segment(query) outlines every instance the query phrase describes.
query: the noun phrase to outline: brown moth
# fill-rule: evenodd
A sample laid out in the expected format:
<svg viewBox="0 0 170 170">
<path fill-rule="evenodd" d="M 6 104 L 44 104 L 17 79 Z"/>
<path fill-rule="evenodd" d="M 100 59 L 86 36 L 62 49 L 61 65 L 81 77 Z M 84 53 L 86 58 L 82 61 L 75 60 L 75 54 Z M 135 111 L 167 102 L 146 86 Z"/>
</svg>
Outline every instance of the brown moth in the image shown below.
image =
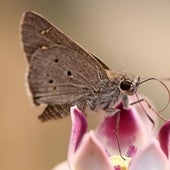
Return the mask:
<svg viewBox="0 0 170 170">
<path fill-rule="evenodd" d="M 84 49 L 45 19 L 42 16 L 30 11 L 24 13 L 22 20 L 21 29 L 22 41 L 25 53 L 29 64 L 28 79 L 29 87 L 33 97 L 33 100 L 36 105 L 45 104 L 47 105 L 44 111 L 39 117 L 42 121 L 61 118 L 69 115 L 70 106 L 77 105 L 80 110 L 84 111 L 88 105 L 92 110 L 97 111 L 98 109 L 102 109 L 109 113 L 114 113 L 118 111 L 110 107 L 112 103 L 113 105 L 117 102 L 122 101 L 125 107 L 128 105 L 128 95 L 132 95 L 136 92 L 140 82 L 139 77 L 136 78 L 132 75 L 128 75 L 125 73 L 114 73 L 100 60 L 88 51 Z"/>
</svg>

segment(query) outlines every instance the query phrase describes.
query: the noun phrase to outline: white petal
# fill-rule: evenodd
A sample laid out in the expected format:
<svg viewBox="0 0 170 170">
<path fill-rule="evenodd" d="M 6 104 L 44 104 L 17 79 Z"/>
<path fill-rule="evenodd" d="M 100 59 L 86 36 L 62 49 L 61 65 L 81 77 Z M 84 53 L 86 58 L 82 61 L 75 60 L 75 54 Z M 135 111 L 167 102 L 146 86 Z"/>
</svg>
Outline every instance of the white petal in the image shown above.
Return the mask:
<svg viewBox="0 0 170 170">
<path fill-rule="evenodd" d="M 68 162 L 66 161 L 64 162 L 63 162 L 54 167 L 52 170 L 70 170 L 69 165 L 68 167 Z"/>
<path fill-rule="evenodd" d="M 94 134 L 94 132 L 90 131 L 92 132 L 90 132 L 84 136 L 84 137 L 81 144 L 75 154 L 74 165 L 74 170 L 111 170 L 113 169 L 109 160 L 109 158 L 104 149 L 103 148 L 103 147 L 97 139 Z"/>
<path fill-rule="evenodd" d="M 146 148 L 133 159 L 129 168 L 129 170 L 169 170 L 169 165 L 168 160 L 163 152 L 160 147 L 158 141 L 154 140 L 146 147 Z"/>
</svg>

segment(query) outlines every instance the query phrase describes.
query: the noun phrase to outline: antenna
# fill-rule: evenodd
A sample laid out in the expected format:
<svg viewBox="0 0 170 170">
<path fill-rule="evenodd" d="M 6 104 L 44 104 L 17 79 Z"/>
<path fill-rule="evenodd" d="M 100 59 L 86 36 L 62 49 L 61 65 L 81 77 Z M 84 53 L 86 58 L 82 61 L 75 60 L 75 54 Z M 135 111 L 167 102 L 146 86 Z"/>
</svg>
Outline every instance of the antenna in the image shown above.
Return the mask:
<svg viewBox="0 0 170 170">
<path fill-rule="evenodd" d="M 164 108 L 159 111 L 157 111 L 151 107 L 151 106 L 147 100 L 145 99 L 139 99 L 138 95 L 136 93 L 136 96 L 138 100 L 137 102 L 133 102 L 131 105 L 135 104 L 136 103 L 140 103 L 141 101 L 145 101 L 149 108 L 156 114 L 158 114 L 156 115 L 162 119 L 162 120 L 167 121 L 167 119 L 163 117 L 160 113 L 164 111 L 166 108 L 167 110 L 167 108 L 170 103 L 170 92 L 167 86 L 160 80 L 156 78 L 149 78 L 145 80 L 138 83 L 138 85 L 139 85 L 148 81 L 154 80 L 155 81 L 159 82 L 166 90 L 168 94 L 168 101 Z M 142 105 L 141 105 L 147 116 L 150 120 L 151 120 L 150 116 L 149 116 Z M 170 78 L 168 78 L 164 80 L 169 81 L 170 79 Z M 153 121 L 154 120 L 150 121 L 153 122 Z"/>
</svg>

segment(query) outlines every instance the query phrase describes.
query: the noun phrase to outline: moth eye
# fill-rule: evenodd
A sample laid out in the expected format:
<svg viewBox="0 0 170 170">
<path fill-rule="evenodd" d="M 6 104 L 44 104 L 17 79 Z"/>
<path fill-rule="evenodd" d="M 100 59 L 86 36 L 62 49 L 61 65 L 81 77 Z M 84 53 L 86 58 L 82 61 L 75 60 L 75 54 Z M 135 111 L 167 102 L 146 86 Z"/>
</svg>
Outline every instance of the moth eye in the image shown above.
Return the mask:
<svg viewBox="0 0 170 170">
<path fill-rule="evenodd" d="M 127 91 L 131 89 L 132 85 L 132 83 L 131 82 L 127 80 L 122 80 L 124 81 L 121 81 L 120 85 L 120 89 L 124 91 Z"/>
<path fill-rule="evenodd" d="M 72 75 L 72 72 L 71 71 L 67 71 L 67 75 L 70 76 Z"/>
<path fill-rule="evenodd" d="M 49 81 L 50 84 L 54 82 L 51 78 Z"/>
<path fill-rule="evenodd" d="M 48 74 L 45 76 L 49 77 L 51 75 Z"/>
</svg>

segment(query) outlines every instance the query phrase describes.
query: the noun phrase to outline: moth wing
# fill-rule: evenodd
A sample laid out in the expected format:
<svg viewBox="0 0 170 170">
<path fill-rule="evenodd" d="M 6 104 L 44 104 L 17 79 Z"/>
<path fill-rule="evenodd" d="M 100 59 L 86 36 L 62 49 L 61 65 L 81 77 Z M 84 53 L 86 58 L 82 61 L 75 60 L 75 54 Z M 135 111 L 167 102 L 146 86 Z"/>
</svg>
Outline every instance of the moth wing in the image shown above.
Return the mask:
<svg viewBox="0 0 170 170">
<path fill-rule="evenodd" d="M 71 106 L 67 104 L 62 104 L 64 105 L 48 105 L 45 109 L 42 114 L 37 117 L 43 122 L 50 120 L 55 120 L 63 118 L 69 115 L 70 113 L 70 108 Z"/>
<path fill-rule="evenodd" d="M 43 103 L 51 105 L 68 103 L 69 104 L 82 100 L 92 94 L 92 90 L 99 84 L 101 83 L 102 79 L 106 79 L 108 78 L 104 68 L 92 55 L 77 44 L 65 35 L 46 20 L 40 16 L 35 13 L 29 11 L 24 14 L 21 26 L 21 30 L 22 40 L 24 48 L 29 64 L 28 81 L 31 93 L 33 94 L 33 99 L 35 104 L 39 104 Z"/>
<path fill-rule="evenodd" d="M 100 63 L 105 70 L 106 73 L 108 77 L 109 78 L 113 80 L 114 78 L 118 76 L 117 73 L 113 73 L 111 69 L 101 60 L 95 56 L 95 55 L 91 53 L 96 60 Z"/>
<path fill-rule="evenodd" d="M 95 55 L 91 53 L 91 54 L 102 66 L 105 70 L 110 70 L 110 68 L 101 60 L 95 56 Z"/>
</svg>

